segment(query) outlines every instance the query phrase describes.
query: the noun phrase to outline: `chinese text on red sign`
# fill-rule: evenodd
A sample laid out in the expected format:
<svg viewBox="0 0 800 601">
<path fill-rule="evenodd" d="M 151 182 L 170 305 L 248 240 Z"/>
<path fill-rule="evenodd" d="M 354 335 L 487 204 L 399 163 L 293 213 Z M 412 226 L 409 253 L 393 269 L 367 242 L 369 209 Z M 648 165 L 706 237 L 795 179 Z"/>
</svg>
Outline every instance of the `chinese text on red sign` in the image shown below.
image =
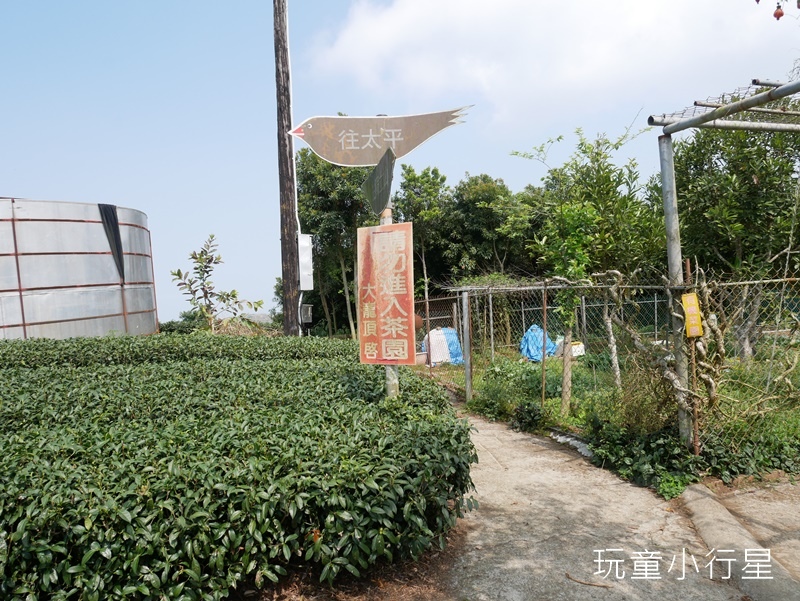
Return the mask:
<svg viewBox="0 0 800 601">
<path fill-rule="evenodd" d="M 403 223 L 358 229 L 358 310 L 360 357 L 362 363 L 389 364 L 415 364 L 415 348 L 413 282 L 413 260 L 412 223 Z"/>
</svg>

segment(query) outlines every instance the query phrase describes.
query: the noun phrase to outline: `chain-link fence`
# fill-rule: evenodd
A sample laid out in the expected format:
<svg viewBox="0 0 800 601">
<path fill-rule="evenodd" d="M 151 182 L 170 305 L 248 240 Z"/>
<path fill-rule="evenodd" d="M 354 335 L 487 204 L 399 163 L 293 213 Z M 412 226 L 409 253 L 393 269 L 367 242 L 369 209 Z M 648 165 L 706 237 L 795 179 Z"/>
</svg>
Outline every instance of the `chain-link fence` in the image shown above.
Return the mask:
<svg viewBox="0 0 800 601">
<path fill-rule="evenodd" d="M 645 430 L 654 430 L 674 422 L 679 407 L 694 429 L 691 435 L 697 447 L 712 445 L 723 434 L 728 441 L 748 441 L 777 429 L 800 436 L 800 377 L 798 373 L 798 311 L 800 307 L 800 279 L 788 278 L 742 282 L 719 282 L 700 278 L 691 286 L 626 284 L 618 274 L 582 284 L 544 282 L 535 286 L 515 289 L 475 288 L 460 290 L 452 296 L 418 303 L 417 313 L 427 319 L 419 337 L 431 375 L 470 396 L 482 394 L 487 370 L 503 362 L 537 361 L 546 370 L 561 372 L 562 352 L 568 342 L 571 353 L 573 406 L 585 412 L 587 402 L 593 404 L 592 410 Z M 686 339 L 681 297 L 688 292 L 697 294 L 703 329 L 702 336 Z M 448 332 L 463 348 L 464 362 L 452 362 L 430 354 L 436 347 L 436 336 Z M 551 387 L 542 397 L 561 391 Z"/>
<path fill-rule="evenodd" d="M 713 446 L 720 438 L 740 443 L 744 461 L 753 452 L 781 452 L 776 449 L 755 448 L 771 444 L 775 441 L 800 438 L 800 373 L 797 368 L 799 349 L 798 310 L 800 306 L 800 280 L 791 278 L 733 283 L 701 282 L 697 290 L 701 300 L 705 300 L 704 317 L 704 337 L 692 339 L 689 345 L 689 385 L 692 389 L 700 447 Z"/>
</svg>

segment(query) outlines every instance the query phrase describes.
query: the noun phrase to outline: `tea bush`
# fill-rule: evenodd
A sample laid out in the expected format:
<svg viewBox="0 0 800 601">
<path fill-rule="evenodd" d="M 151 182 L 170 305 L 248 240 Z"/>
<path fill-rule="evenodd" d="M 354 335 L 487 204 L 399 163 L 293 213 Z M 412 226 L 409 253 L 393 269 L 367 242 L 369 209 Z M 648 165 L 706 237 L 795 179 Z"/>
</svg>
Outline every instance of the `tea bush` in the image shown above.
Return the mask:
<svg viewBox="0 0 800 601">
<path fill-rule="evenodd" d="M 321 580 L 332 581 L 342 570 L 356 574 L 382 560 L 415 557 L 442 538 L 461 513 L 472 506 L 469 467 L 477 458 L 466 421 L 457 419 L 443 392 L 432 383 L 401 369 L 401 396 L 390 400 L 378 393 L 384 381 L 383 369 L 355 364 L 354 346 L 310 339 L 227 340 L 208 336 L 157 336 L 141 339 L 119 338 L 1 344 L 5 367 L 0 373 L 0 599 L 220 599 L 245 582 L 260 585 L 305 562 L 317 567 Z"/>
<path fill-rule="evenodd" d="M 358 362 L 358 346 L 352 341 L 321 338 L 278 337 L 274 338 L 215 335 L 202 331 L 189 334 L 163 334 L 147 336 L 110 336 L 99 339 L 91 338 L 79 338 L 64 340 L 39 339 L 23 340 L 0 340 L 0 365 L 6 368 L 18 366 L 31 368 L 57 365 L 84 366 L 153 363 L 207 359 L 239 358 L 266 361 L 286 359 L 318 359 L 341 358 Z"/>
</svg>

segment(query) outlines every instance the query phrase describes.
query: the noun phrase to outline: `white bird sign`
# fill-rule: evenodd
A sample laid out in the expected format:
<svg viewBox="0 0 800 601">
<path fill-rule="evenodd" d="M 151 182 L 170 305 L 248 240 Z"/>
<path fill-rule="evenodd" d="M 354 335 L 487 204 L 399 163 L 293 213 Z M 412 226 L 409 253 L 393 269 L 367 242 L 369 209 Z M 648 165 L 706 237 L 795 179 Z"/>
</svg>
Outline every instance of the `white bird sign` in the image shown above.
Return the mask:
<svg viewBox="0 0 800 601">
<path fill-rule="evenodd" d="M 388 148 L 392 149 L 397 158 L 404 156 L 431 137 L 446 128 L 462 122 L 460 119 L 469 106 L 453 110 L 406 116 L 380 116 L 363 117 L 341 116 L 320 116 L 307 119 L 288 133 L 305 141 L 318 156 L 331 163 L 343 166 L 356 166 L 360 167 L 377 165 Z"/>
</svg>

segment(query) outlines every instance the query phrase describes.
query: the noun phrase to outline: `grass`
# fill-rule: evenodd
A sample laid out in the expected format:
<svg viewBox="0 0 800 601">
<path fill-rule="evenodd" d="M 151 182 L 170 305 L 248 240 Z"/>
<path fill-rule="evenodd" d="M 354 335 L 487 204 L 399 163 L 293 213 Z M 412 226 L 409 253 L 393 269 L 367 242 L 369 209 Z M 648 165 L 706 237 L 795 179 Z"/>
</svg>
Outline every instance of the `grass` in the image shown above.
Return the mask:
<svg viewBox="0 0 800 601">
<path fill-rule="evenodd" d="M 473 394 L 467 409 L 490 419 L 526 424 L 544 433 L 553 428 L 577 433 L 594 444 L 605 465 L 640 484 L 652 486 L 667 498 L 678 495 L 687 484 L 698 479 L 704 474 L 716 475 L 726 482 L 739 475 L 756 475 L 779 469 L 789 473 L 800 473 L 800 390 L 800 376 L 791 361 L 793 353 L 783 348 L 778 360 L 771 363 L 761 358 L 743 362 L 738 359 L 728 360 L 718 387 L 719 397 L 714 405 L 704 400 L 701 410 L 700 432 L 701 456 L 694 459 L 677 434 L 677 408 L 661 376 L 632 353 L 625 353 L 622 367 L 622 389 L 614 387 L 607 353 L 591 353 L 574 361 L 572 367 L 572 395 L 569 413 L 561 415 L 561 379 L 563 364 L 561 358 L 548 358 L 543 364 L 524 361 L 513 349 L 496 349 L 493 362 L 489 353 L 476 353 L 473 362 Z M 464 382 L 464 366 L 448 366 L 433 371 L 435 378 L 455 383 Z M 542 393 L 542 367 L 545 371 L 544 400 Z"/>
</svg>

